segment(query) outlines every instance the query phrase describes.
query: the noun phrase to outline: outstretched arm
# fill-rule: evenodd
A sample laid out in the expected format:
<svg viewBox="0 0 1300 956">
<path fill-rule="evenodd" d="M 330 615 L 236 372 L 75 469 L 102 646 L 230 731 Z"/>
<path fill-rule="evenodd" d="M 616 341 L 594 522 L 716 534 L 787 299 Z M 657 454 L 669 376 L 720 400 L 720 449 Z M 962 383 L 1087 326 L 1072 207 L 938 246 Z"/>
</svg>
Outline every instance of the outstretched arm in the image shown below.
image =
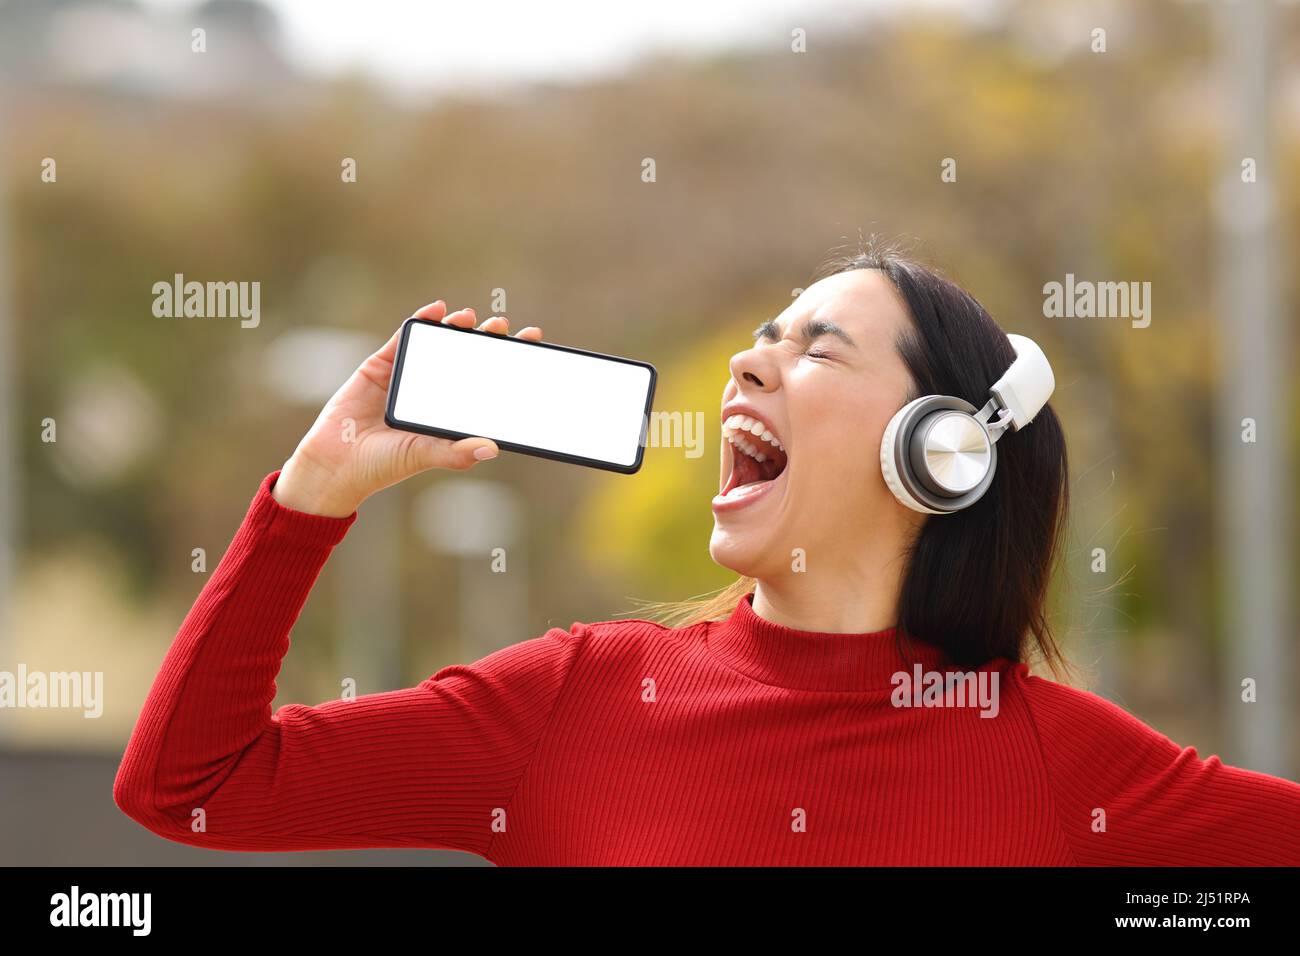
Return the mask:
<svg viewBox="0 0 1300 956">
<path fill-rule="evenodd" d="M 1082 865 L 1211 866 L 1300 866 L 1300 783 L 1224 764 L 1217 756 L 1199 757 L 1195 748 L 1180 746 L 1118 706 L 1094 694 L 1024 674 L 1023 681 L 1068 844 Z"/>
</svg>

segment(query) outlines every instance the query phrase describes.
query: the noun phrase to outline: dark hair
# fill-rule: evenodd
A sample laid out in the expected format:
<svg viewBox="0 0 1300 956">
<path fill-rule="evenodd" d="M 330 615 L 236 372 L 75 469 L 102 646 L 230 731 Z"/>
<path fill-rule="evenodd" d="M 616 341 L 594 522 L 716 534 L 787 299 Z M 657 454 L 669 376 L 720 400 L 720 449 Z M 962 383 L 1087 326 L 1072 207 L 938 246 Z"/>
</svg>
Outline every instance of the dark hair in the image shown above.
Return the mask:
<svg viewBox="0 0 1300 956">
<path fill-rule="evenodd" d="M 1046 610 L 1047 590 L 1063 541 L 1068 510 L 1067 452 L 1062 426 L 1049 402 L 1022 431 L 1007 431 L 997 444 L 997 468 L 992 485 L 976 503 L 956 513 L 927 518 L 906 551 L 907 567 L 899 595 L 897 631 L 941 648 L 955 665 L 977 666 L 997 657 L 1026 662 L 1030 641 L 1056 675 L 1066 662 L 1052 635 Z M 975 297 L 933 269 L 871 240 L 850 253 L 830 257 L 814 274 L 813 281 L 854 269 L 876 269 L 888 277 L 907 308 L 912 323 L 894 343 L 914 382 L 907 401 L 929 394 L 956 395 L 978 408 L 987 403 L 989 387 L 1006 371 L 1016 354 L 1005 334 Z M 691 602 L 647 603 L 662 610 L 659 620 L 684 624 L 724 617 L 753 586 L 753 578 L 743 577 L 712 598 Z"/>
</svg>

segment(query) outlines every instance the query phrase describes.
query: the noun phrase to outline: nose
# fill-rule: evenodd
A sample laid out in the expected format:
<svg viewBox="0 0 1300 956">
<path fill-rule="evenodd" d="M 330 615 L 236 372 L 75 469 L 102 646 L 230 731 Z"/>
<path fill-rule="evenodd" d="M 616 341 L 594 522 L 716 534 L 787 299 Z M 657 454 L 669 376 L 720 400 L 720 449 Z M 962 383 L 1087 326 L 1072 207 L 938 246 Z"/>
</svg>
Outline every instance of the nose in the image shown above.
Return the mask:
<svg viewBox="0 0 1300 956">
<path fill-rule="evenodd" d="M 763 353 L 769 350 L 754 348 L 750 348 L 737 353 L 730 358 L 730 369 L 733 380 L 738 383 L 747 382 L 761 390 L 769 391 L 775 388 L 779 375 L 775 363 L 771 357 Z"/>
</svg>

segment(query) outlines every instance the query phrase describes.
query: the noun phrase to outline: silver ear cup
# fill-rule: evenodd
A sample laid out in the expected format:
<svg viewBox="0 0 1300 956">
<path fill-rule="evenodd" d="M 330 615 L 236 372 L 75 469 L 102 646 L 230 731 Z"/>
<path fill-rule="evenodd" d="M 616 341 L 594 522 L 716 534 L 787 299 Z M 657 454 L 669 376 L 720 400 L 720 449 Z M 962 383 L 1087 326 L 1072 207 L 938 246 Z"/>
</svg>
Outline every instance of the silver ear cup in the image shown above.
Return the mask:
<svg viewBox="0 0 1300 956">
<path fill-rule="evenodd" d="M 915 511 L 931 514 L 945 514 L 958 511 L 977 501 L 991 485 L 996 466 L 996 448 L 983 425 L 973 417 L 977 408 L 957 397 L 930 395 L 911 401 L 893 416 L 882 437 L 880 461 L 886 484 L 899 502 Z"/>
<path fill-rule="evenodd" d="M 993 450 L 993 444 L 984 428 L 968 413 L 957 411 L 939 411 L 928 414 L 915 428 L 910 450 L 913 456 L 913 472 L 931 490 L 944 495 L 963 495 L 978 486 L 989 472 Z"/>
</svg>

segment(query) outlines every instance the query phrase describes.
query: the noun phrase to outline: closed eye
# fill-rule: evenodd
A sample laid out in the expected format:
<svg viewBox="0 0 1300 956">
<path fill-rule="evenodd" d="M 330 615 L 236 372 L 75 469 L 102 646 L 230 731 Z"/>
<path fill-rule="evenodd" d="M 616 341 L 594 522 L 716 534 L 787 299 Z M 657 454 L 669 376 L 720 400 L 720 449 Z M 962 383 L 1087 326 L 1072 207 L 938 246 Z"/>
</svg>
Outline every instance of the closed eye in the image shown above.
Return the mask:
<svg viewBox="0 0 1300 956">
<path fill-rule="evenodd" d="M 834 335 L 851 348 L 857 348 L 856 344 L 848 333 L 835 323 L 825 319 L 811 319 L 801 327 L 798 337 L 808 346 L 823 335 Z M 761 324 L 752 334 L 756 342 L 761 339 L 771 342 L 779 342 L 781 338 L 781 330 L 774 321 L 769 320 Z M 832 357 L 827 354 L 821 357 Z"/>
</svg>

